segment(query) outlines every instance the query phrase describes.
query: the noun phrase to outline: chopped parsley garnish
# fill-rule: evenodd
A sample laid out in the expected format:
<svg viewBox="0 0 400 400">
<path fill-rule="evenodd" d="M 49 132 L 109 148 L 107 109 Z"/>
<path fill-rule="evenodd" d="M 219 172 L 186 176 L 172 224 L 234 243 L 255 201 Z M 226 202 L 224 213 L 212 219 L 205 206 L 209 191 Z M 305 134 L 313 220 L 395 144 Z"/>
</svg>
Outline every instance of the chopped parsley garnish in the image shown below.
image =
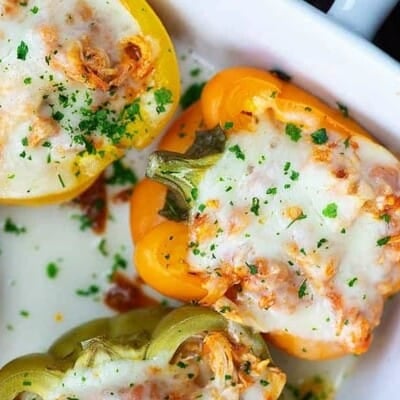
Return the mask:
<svg viewBox="0 0 400 400">
<path fill-rule="evenodd" d="M 25 77 L 23 81 L 25 85 L 28 85 L 32 83 L 32 78 L 30 77 Z"/>
<path fill-rule="evenodd" d="M 224 314 L 224 313 L 232 311 L 230 310 L 232 309 L 228 306 L 222 306 L 219 310 L 219 312 Z"/>
<path fill-rule="evenodd" d="M 28 139 L 29 138 L 25 137 L 21 140 L 22 145 L 24 146 L 28 146 L 29 142 L 28 143 Z"/>
<path fill-rule="evenodd" d="M 58 175 L 58 179 L 60 183 L 60 185 L 64 188 L 65 188 L 65 184 L 61 175 L 59 173 Z"/>
<path fill-rule="evenodd" d="M 253 197 L 252 200 L 252 204 L 250 210 L 254 215 L 259 216 L 260 202 L 259 198 L 255 197 Z"/>
<path fill-rule="evenodd" d="M 291 163 L 290 162 L 286 162 L 284 166 L 284 169 L 283 169 L 286 176 L 291 166 Z"/>
<path fill-rule="evenodd" d="M 111 274 L 108 278 L 112 278 L 115 273 L 120 269 L 125 270 L 127 269 L 128 263 L 126 259 L 122 257 L 119 253 L 116 253 L 114 256 L 114 260 L 113 264 L 111 268 Z"/>
<path fill-rule="evenodd" d="M 125 185 L 129 184 L 133 185 L 137 183 L 138 179 L 134 171 L 123 163 L 122 160 L 115 160 L 111 166 L 112 170 L 112 175 L 106 179 L 106 183 L 110 185 Z"/>
<path fill-rule="evenodd" d="M 319 240 L 317 244 L 317 248 L 319 248 L 324 244 L 328 242 L 328 240 L 324 238 L 323 238 Z"/>
<path fill-rule="evenodd" d="M 298 290 L 298 296 L 300 299 L 307 295 L 308 295 L 307 288 L 307 280 L 304 280 L 300 286 Z"/>
<path fill-rule="evenodd" d="M 347 117 L 348 119 L 349 115 L 348 107 L 339 102 L 337 102 L 337 107 L 338 105 L 339 110 L 346 119 Z"/>
<path fill-rule="evenodd" d="M 199 68 L 195 68 L 190 71 L 190 74 L 192 77 L 196 77 L 201 73 L 201 69 Z"/>
<path fill-rule="evenodd" d="M 260 382 L 261 385 L 265 387 L 269 385 L 269 382 L 266 380 L 261 379 Z"/>
<path fill-rule="evenodd" d="M 299 172 L 292 170 L 291 172 L 290 179 L 293 181 L 297 181 L 299 177 L 300 173 L 299 175 Z"/>
<path fill-rule="evenodd" d="M 272 187 L 268 189 L 267 188 L 266 194 L 270 195 L 274 195 L 277 194 L 277 189 L 276 187 Z"/>
<path fill-rule="evenodd" d="M 311 134 L 312 142 L 318 145 L 320 145 L 325 144 L 328 140 L 328 136 L 325 128 L 321 128 Z"/>
<path fill-rule="evenodd" d="M 204 204 L 200 204 L 198 208 L 199 212 L 204 212 L 205 208 L 206 210 L 206 205 Z"/>
<path fill-rule="evenodd" d="M 246 263 L 246 265 L 249 269 L 249 271 L 251 275 L 254 275 L 258 273 L 258 268 L 255 264 L 251 264 L 246 262 L 245 265 Z"/>
<path fill-rule="evenodd" d="M 337 213 L 338 207 L 336 204 L 337 203 L 330 203 L 322 210 L 322 214 L 326 217 L 329 218 L 335 218 L 337 217 Z"/>
<path fill-rule="evenodd" d="M 180 368 L 185 368 L 189 365 L 181 361 L 179 361 L 176 365 Z"/>
<path fill-rule="evenodd" d="M 229 151 L 235 154 L 236 158 L 241 160 L 245 160 L 245 155 L 241 149 L 239 145 L 236 144 L 228 148 Z"/>
<path fill-rule="evenodd" d="M 21 310 L 19 314 L 21 314 L 19 315 L 26 318 L 29 317 L 30 314 L 29 311 L 25 310 Z"/>
<path fill-rule="evenodd" d="M 57 276 L 59 272 L 59 268 L 57 264 L 54 262 L 50 262 L 46 267 L 46 271 L 48 278 L 53 279 L 55 279 Z"/>
<path fill-rule="evenodd" d="M 26 57 L 29 51 L 29 49 L 27 45 L 24 41 L 21 41 L 17 48 L 17 58 L 21 60 L 26 60 Z"/>
<path fill-rule="evenodd" d="M 340 232 L 341 234 L 345 234 L 346 233 L 346 229 L 344 228 L 342 228 Z"/>
<path fill-rule="evenodd" d="M 40 9 L 36 6 L 32 7 L 30 10 L 33 14 L 37 14 L 39 10 Z"/>
<path fill-rule="evenodd" d="M 359 278 L 355 277 L 351 279 L 347 282 L 349 287 L 352 287 L 357 283 L 358 279 Z"/>
<path fill-rule="evenodd" d="M 390 236 L 385 236 L 387 237 L 383 237 L 376 241 L 377 245 L 378 246 L 383 246 L 389 243 L 389 242 L 391 238 Z"/>
<path fill-rule="evenodd" d="M 201 83 L 195 83 L 189 86 L 186 90 L 181 97 L 180 102 L 181 108 L 184 109 L 188 108 L 191 105 L 197 101 L 200 97 L 203 89 L 205 85 L 205 81 Z"/>
<path fill-rule="evenodd" d="M 301 130 L 299 127 L 292 123 L 288 123 L 285 128 L 285 133 L 290 137 L 292 141 L 297 142 L 299 141 L 302 136 L 301 134 Z"/>
<path fill-rule="evenodd" d="M 87 289 L 77 289 L 75 292 L 77 295 L 85 297 L 90 297 L 88 296 L 94 295 L 99 293 L 100 289 L 98 286 L 94 285 L 90 285 Z"/>
<path fill-rule="evenodd" d="M 81 231 L 85 231 L 87 229 L 91 228 L 93 222 L 89 216 L 85 214 L 75 214 L 71 216 L 71 220 L 72 219 L 79 221 L 80 225 L 79 228 Z"/>
<path fill-rule="evenodd" d="M 52 115 L 52 117 L 55 121 L 59 122 L 59 121 L 63 120 L 64 116 L 64 114 L 63 113 L 59 111 L 55 111 Z"/>
<path fill-rule="evenodd" d="M 107 257 L 109 254 L 107 248 L 107 243 L 105 238 L 102 238 L 100 242 L 97 248 L 98 248 L 99 252 L 105 257 Z"/>
<path fill-rule="evenodd" d="M 301 214 L 290 222 L 286 228 L 287 230 L 290 227 L 296 222 L 307 218 L 307 214 L 306 216 L 302 211 Z"/>
<path fill-rule="evenodd" d="M 346 138 L 344 142 L 344 145 L 346 149 L 349 148 L 350 144 L 350 136 Z"/>
<path fill-rule="evenodd" d="M 386 214 L 384 214 L 380 216 L 380 219 L 384 220 L 386 223 L 389 223 L 391 219 L 390 215 Z"/>
<path fill-rule="evenodd" d="M 154 95 L 155 100 L 157 105 L 156 110 L 159 114 L 166 111 L 165 105 L 173 103 L 172 94 L 172 92 L 168 89 L 164 88 L 160 88 L 162 89 L 155 90 Z"/>
<path fill-rule="evenodd" d="M 11 218 L 7 217 L 3 228 L 4 232 L 9 233 L 16 234 L 14 235 L 19 235 L 26 232 L 27 231 L 25 227 L 21 226 L 17 226 L 14 221 Z"/>
<path fill-rule="evenodd" d="M 232 121 L 228 121 L 227 123 L 226 121 L 223 127 L 225 130 L 233 128 L 234 124 Z"/>
</svg>

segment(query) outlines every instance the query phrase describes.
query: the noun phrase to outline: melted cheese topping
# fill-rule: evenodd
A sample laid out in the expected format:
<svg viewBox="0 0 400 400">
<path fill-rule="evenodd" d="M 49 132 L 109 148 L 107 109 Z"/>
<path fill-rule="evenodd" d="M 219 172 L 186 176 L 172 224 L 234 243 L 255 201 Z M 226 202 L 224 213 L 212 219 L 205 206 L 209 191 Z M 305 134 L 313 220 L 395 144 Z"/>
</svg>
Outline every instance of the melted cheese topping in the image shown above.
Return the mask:
<svg viewBox="0 0 400 400">
<path fill-rule="evenodd" d="M 286 332 L 305 339 L 341 342 L 350 352 L 363 352 L 368 346 L 372 330 L 379 322 L 385 297 L 399 289 L 400 282 L 399 255 L 397 237 L 399 230 L 398 201 L 400 164 L 392 154 L 381 146 L 364 137 L 343 138 L 339 133 L 319 131 L 322 137 L 327 133 L 326 143 L 316 144 L 309 132 L 299 130 L 293 135 L 293 126 L 285 126 L 265 116 L 258 124 L 255 132 L 237 132 L 229 136 L 225 152 L 217 163 L 207 171 L 198 188 L 198 195 L 190 217 L 190 248 L 188 260 L 192 270 L 205 276 L 210 295 L 203 301 L 216 304 L 216 308 L 232 316 L 239 315 L 239 319 L 264 332 Z M 242 286 L 233 300 L 220 300 L 228 288 L 236 285 Z"/>
<path fill-rule="evenodd" d="M 145 90 L 151 85 L 154 60 L 157 55 L 157 45 L 152 38 L 142 36 L 139 25 L 120 1 L 68 0 L 43 0 L 39 2 L 4 0 L 0 3 L 0 157 L 1 161 L 0 176 L 0 198 L 33 198 L 67 191 L 81 180 L 93 179 L 108 163 L 121 155 L 121 149 L 127 146 L 137 132 L 129 131 L 129 122 L 147 115 L 156 119 L 158 114 L 154 92 Z"/>
</svg>

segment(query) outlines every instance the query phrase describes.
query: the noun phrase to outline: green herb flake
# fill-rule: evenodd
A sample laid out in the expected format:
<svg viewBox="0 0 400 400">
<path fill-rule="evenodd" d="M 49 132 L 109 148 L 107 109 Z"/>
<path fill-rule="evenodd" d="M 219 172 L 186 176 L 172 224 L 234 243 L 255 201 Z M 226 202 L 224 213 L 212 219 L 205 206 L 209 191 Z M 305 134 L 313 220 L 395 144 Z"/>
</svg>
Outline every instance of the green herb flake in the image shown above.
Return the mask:
<svg viewBox="0 0 400 400">
<path fill-rule="evenodd" d="M 323 216 L 327 217 L 328 218 L 336 218 L 337 216 L 338 207 L 336 203 L 329 203 L 322 211 Z"/>
<path fill-rule="evenodd" d="M 258 273 L 258 268 L 255 264 L 251 264 L 246 262 L 247 263 L 245 263 L 248 268 L 251 275 L 254 275 Z"/>
<path fill-rule="evenodd" d="M 111 176 L 106 179 L 106 183 L 110 185 L 122 185 L 120 186 L 129 185 L 135 185 L 138 180 L 137 176 L 134 171 L 123 163 L 122 160 L 115 160 L 111 166 L 112 172 Z"/>
<path fill-rule="evenodd" d="M 62 177 L 59 173 L 58 175 L 58 179 L 60 183 L 60 185 L 64 188 L 66 187 Z"/>
<path fill-rule="evenodd" d="M 17 59 L 24 60 L 26 60 L 27 55 L 29 51 L 29 49 L 27 45 L 24 41 L 21 41 L 17 48 Z"/>
<path fill-rule="evenodd" d="M 19 312 L 20 316 L 21 316 L 25 318 L 28 318 L 30 315 L 29 311 L 25 310 L 22 310 Z"/>
<path fill-rule="evenodd" d="M 180 361 L 176 364 L 179 368 L 183 368 L 183 369 L 187 367 L 189 365 L 181 361 Z"/>
<path fill-rule="evenodd" d="M 25 233 L 27 231 L 25 227 L 16 225 L 16 223 L 9 217 L 7 217 L 3 227 L 4 232 L 13 234 L 18 235 Z"/>
<path fill-rule="evenodd" d="M 107 243 L 105 238 L 102 238 L 100 242 L 97 247 L 100 253 L 105 257 L 107 257 L 109 254 L 107 247 Z"/>
<path fill-rule="evenodd" d="M 318 241 L 317 246 L 317 248 L 323 247 L 321 246 L 329 241 L 328 240 L 324 238 L 322 238 Z"/>
<path fill-rule="evenodd" d="M 355 277 L 349 280 L 348 281 L 347 283 L 349 287 L 352 287 L 357 283 L 358 279 L 359 278 Z"/>
<path fill-rule="evenodd" d="M 285 174 L 286 175 L 287 175 L 289 170 L 291 166 L 291 163 L 287 161 L 284 166 L 283 170 Z"/>
<path fill-rule="evenodd" d="M 253 197 L 252 200 L 252 204 L 250 210 L 254 215 L 259 216 L 260 205 L 260 201 L 259 198 L 255 197 Z"/>
<path fill-rule="evenodd" d="M 307 280 L 304 280 L 300 286 L 298 290 L 298 296 L 300 299 L 308 295 L 307 288 Z"/>
<path fill-rule="evenodd" d="M 348 107 L 339 102 L 337 102 L 337 105 L 339 110 L 346 119 L 347 117 L 348 119 L 349 115 Z"/>
<path fill-rule="evenodd" d="M 391 238 L 390 236 L 385 236 L 387 237 L 383 237 L 376 241 L 377 245 L 378 246 L 383 246 L 389 243 L 389 242 Z"/>
<path fill-rule="evenodd" d="M 128 264 L 127 260 L 118 253 L 117 252 L 114 256 L 113 264 L 111 268 L 111 273 L 109 277 L 111 279 L 118 270 L 126 270 L 128 265 Z"/>
<path fill-rule="evenodd" d="M 25 79 L 24 77 L 23 83 L 26 85 L 28 85 L 32 83 L 32 78 L 30 77 L 26 77 Z"/>
<path fill-rule="evenodd" d="M 344 142 L 343 142 L 346 149 L 348 149 L 350 145 L 350 136 L 346 138 Z"/>
<path fill-rule="evenodd" d="M 269 195 L 276 195 L 277 193 L 277 188 L 275 187 L 271 187 L 267 189 L 266 194 Z"/>
<path fill-rule="evenodd" d="M 260 382 L 261 385 L 265 387 L 269 385 L 269 382 L 266 380 L 261 379 Z"/>
<path fill-rule="evenodd" d="M 225 122 L 223 128 L 225 130 L 232 129 L 234 125 L 235 124 L 231 121 L 227 121 L 229 122 Z"/>
<path fill-rule="evenodd" d="M 32 382 L 30 381 L 24 380 L 22 383 L 23 386 L 32 386 Z"/>
<path fill-rule="evenodd" d="M 241 160 L 245 160 L 245 155 L 241 149 L 239 145 L 236 144 L 228 148 L 228 151 L 233 152 L 231 153 L 235 154 L 236 158 Z"/>
<path fill-rule="evenodd" d="M 301 130 L 299 127 L 292 123 L 288 123 L 285 128 L 285 132 L 287 136 L 288 135 L 292 141 L 297 142 L 299 141 L 302 136 L 301 134 Z"/>
<path fill-rule="evenodd" d="M 290 179 L 293 181 L 297 181 L 300 175 L 299 172 L 292 170 L 291 172 Z"/>
<path fill-rule="evenodd" d="M 64 118 L 64 114 L 63 113 L 59 111 L 55 111 L 52 115 L 52 117 L 55 121 L 59 122 Z"/>
<path fill-rule="evenodd" d="M 387 224 L 389 224 L 391 219 L 390 215 L 386 214 L 384 214 L 380 216 L 380 219 L 384 220 Z"/>
<path fill-rule="evenodd" d="M 192 77 L 196 77 L 201 73 L 201 69 L 199 68 L 192 68 L 194 69 L 190 70 L 190 76 Z"/>
<path fill-rule="evenodd" d="M 40 9 L 36 6 L 33 7 L 29 10 L 33 13 L 31 14 L 37 14 L 39 10 Z"/>
<path fill-rule="evenodd" d="M 198 208 L 199 212 L 204 212 L 205 208 L 206 210 L 206 205 L 204 204 L 200 204 Z"/>
<path fill-rule="evenodd" d="M 166 111 L 166 110 L 165 106 L 173 103 L 173 97 L 172 93 L 169 89 L 163 88 L 159 89 L 154 92 L 154 97 L 157 105 L 156 110 L 159 114 Z"/>
<path fill-rule="evenodd" d="M 78 296 L 87 297 L 98 294 L 100 290 L 100 288 L 96 285 L 91 284 L 87 289 L 77 289 L 75 292 Z"/>
<path fill-rule="evenodd" d="M 47 264 L 46 269 L 46 273 L 49 279 L 55 279 L 58 275 L 60 270 L 58 265 L 54 262 L 51 262 Z"/>
<path fill-rule="evenodd" d="M 324 144 L 328 141 L 328 137 L 327 132 L 325 128 L 321 128 L 311 134 L 311 137 L 314 144 L 320 145 Z"/>
</svg>

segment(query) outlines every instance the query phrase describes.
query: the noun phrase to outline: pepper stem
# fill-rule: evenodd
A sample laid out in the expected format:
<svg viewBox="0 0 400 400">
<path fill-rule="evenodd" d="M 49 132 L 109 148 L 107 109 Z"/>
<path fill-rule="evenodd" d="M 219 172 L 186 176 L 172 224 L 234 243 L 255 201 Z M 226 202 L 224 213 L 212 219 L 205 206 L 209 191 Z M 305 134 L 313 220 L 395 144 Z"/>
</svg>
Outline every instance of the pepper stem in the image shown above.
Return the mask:
<svg viewBox="0 0 400 400">
<path fill-rule="evenodd" d="M 189 209 L 193 201 L 197 199 L 198 193 L 198 186 L 206 170 L 215 164 L 220 157 L 220 154 L 214 154 L 199 158 L 189 158 L 183 154 L 166 151 L 157 151 L 150 155 L 146 176 L 165 185 L 177 194 L 179 194 L 179 207 Z"/>
</svg>

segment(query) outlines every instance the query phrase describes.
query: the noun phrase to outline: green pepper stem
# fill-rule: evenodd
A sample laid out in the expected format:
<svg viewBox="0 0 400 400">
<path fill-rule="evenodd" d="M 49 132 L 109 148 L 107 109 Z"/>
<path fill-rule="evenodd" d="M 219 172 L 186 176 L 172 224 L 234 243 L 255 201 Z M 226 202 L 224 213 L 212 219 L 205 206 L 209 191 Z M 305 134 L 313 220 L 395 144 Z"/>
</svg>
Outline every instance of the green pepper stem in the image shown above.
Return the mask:
<svg viewBox="0 0 400 400">
<path fill-rule="evenodd" d="M 199 158 L 189 158 L 183 154 L 166 151 L 157 151 L 150 155 L 148 165 L 146 172 L 146 176 L 167 186 L 176 193 L 180 195 L 182 206 L 188 208 L 197 197 L 198 186 L 206 170 L 215 164 L 220 157 L 220 154 L 214 154 Z"/>
</svg>

